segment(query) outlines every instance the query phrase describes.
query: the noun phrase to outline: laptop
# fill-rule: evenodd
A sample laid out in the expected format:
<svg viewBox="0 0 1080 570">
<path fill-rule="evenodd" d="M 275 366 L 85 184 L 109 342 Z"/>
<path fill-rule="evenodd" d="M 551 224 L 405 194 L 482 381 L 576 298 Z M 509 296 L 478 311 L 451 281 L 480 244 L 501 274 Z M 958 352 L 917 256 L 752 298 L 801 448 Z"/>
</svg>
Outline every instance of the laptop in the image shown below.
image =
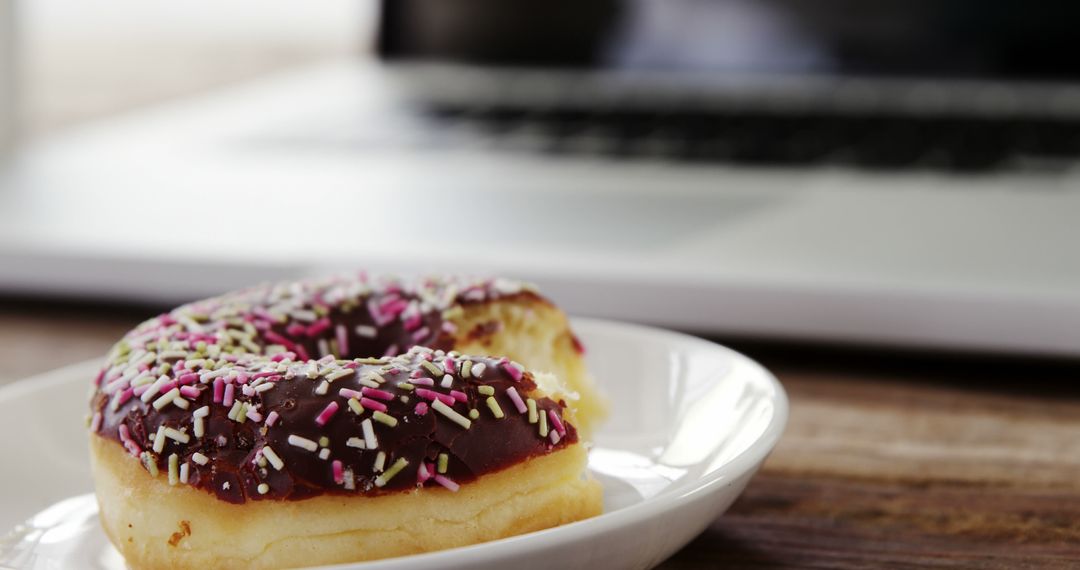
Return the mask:
<svg viewBox="0 0 1080 570">
<path fill-rule="evenodd" d="M 704 333 L 1033 354 L 1080 355 L 1080 64 L 1072 26 L 1080 8 L 1066 2 L 875 1 L 559 0 L 508 3 L 497 0 L 387 0 L 381 4 L 376 56 L 329 62 L 89 124 L 9 153 L 0 172 L 0 292 L 167 304 L 259 282 L 358 269 L 409 272 L 447 271 L 506 275 L 534 281 L 571 313 L 625 319 Z"/>
</svg>

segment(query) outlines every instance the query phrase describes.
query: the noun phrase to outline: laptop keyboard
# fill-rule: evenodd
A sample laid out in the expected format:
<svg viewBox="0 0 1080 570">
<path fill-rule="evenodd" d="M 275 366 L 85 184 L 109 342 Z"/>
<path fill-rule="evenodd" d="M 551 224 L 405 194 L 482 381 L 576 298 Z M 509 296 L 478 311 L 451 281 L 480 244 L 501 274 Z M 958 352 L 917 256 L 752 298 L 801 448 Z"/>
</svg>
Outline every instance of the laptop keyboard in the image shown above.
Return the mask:
<svg viewBox="0 0 1080 570">
<path fill-rule="evenodd" d="M 840 165 L 871 169 L 906 169 L 915 168 L 975 172 L 1009 168 L 1049 170 L 1068 169 L 1080 154 L 1080 121 L 1029 118 L 830 114 L 826 113 L 726 112 L 720 110 L 560 109 L 539 110 L 512 106 L 480 106 L 465 104 L 427 103 L 417 109 L 446 137 L 464 136 L 479 137 L 493 148 L 558 155 L 585 155 L 623 159 L 781 166 Z"/>
</svg>

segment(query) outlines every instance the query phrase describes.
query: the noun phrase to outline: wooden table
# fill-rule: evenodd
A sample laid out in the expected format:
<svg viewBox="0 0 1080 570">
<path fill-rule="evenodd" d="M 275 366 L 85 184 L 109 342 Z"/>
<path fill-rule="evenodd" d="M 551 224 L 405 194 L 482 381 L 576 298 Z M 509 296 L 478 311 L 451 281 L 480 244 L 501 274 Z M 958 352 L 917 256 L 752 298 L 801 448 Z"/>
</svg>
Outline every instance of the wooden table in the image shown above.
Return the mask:
<svg viewBox="0 0 1080 570">
<path fill-rule="evenodd" d="M 865 568 L 869 567 L 1028 568 L 1080 568 L 1080 362 L 1032 361 L 982 357 L 875 352 L 724 340 L 758 359 L 777 374 L 790 394 L 792 414 L 784 439 L 740 500 L 701 536 L 661 566 L 666 569 L 697 568 Z M 103 354 L 112 341 L 152 311 L 120 307 L 100 307 L 0 300 L 0 383 Z"/>
</svg>

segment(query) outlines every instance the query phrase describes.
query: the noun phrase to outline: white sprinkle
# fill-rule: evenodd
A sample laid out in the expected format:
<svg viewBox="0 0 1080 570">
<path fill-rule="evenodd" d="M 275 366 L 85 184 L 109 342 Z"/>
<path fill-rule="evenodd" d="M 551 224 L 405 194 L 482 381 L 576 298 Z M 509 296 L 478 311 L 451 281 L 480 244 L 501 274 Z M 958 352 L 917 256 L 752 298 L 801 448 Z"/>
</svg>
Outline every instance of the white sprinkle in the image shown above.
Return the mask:
<svg viewBox="0 0 1080 570">
<path fill-rule="evenodd" d="M 315 394 L 319 395 L 323 395 L 327 394 L 330 386 L 329 382 L 323 380 L 318 386 L 315 390 Z"/>
<path fill-rule="evenodd" d="M 347 368 L 342 369 L 326 375 L 325 377 L 327 381 L 332 382 L 345 377 L 355 374 L 355 370 Z"/>
<path fill-rule="evenodd" d="M 190 403 L 182 397 L 174 397 L 172 401 L 173 405 L 181 409 L 186 410 L 190 407 Z"/>
<path fill-rule="evenodd" d="M 440 384 L 441 388 L 449 388 L 452 386 L 453 378 L 450 374 L 444 375 Z"/>
<path fill-rule="evenodd" d="M 261 494 L 265 494 L 269 492 L 270 488 L 268 484 L 264 483 L 260 483 L 257 488 L 257 491 Z"/>
<path fill-rule="evenodd" d="M 189 476 L 190 464 L 186 462 L 181 464 L 179 470 L 179 479 L 182 484 L 187 484 L 189 480 Z"/>
<path fill-rule="evenodd" d="M 361 449 L 365 449 L 366 445 L 364 439 L 357 437 L 351 437 L 346 441 L 346 445 L 349 447 Z"/>
<path fill-rule="evenodd" d="M 373 338 L 377 335 L 377 331 L 376 327 L 368 325 L 358 325 L 355 329 L 356 335 L 366 338 Z"/>
<path fill-rule="evenodd" d="M 196 418 L 200 418 L 207 417 L 210 412 L 209 406 L 203 406 L 192 412 L 192 416 Z"/>
<path fill-rule="evenodd" d="M 318 446 L 316 442 L 306 438 L 293 434 L 288 437 L 288 444 L 313 452 L 317 450 Z"/>
<path fill-rule="evenodd" d="M 482 377 L 483 374 L 486 369 L 486 364 L 482 362 L 473 364 L 471 369 L 471 373 L 474 377 L 478 378 Z"/>
<path fill-rule="evenodd" d="M 160 454 L 163 450 L 166 442 L 166 438 L 164 434 L 166 428 L 162 424 L 158 429 L 154 438 L 153 447 L 154 452 Z"/>
<path fill-rule="evenodd" d="M 379 451 L 374 462 L 373 469 L 376 472 L 383 472 L 385 464 L 386 456 L 385 452 Z"/>
<path fill-rule="evenodd" d="M 179 474 L 178 463 L 179 459 L 176 453 L 169 455 L 168 462 L 168 481 L 170 485 L 176 485 L 179 481 Z"/>
<path fill-rule="evenodd" d="M 149 403 L 158 392 L 163 385 L 168 382 L 168 377 L 162 374 L 141 396 L 140 398 L 143 403 Z"/>
<path fill-rule="evenodd" d="M 284 463 L 274 450 L 268 446 L 262 447 L 262 452 L 263 456 L 267 459 L 276 470 L 280 470 L 284 467 Z"/>
<path fill-rule="evenodd" d="M 255 393 L 262 393 L 274 388 L 275 384 L 271 382 L 266 382 L 255 387 L 254 390 Z"/>
<path fill-rule="evenodd" d="M 362 421 L 362 429 L 366 445 L 368 449 L 377 449 L 378 444 L 371 419 L 369 418 Z"/>
<path fill-rule="evenodd" d="M 325 460 L 329 458 L 330 454 L 330 450 L 328 448 L 324 448 L 319 451 L 319 455 L 318 455 L 320 459 Z"/>
<path fill-rule="evenodd" d="M 200 465 L 205 465 L 209 460 L 209 458 L 203 454 L 199 452 L 195 452 L 191 457 L 194 462 Z"/>
<path fill-rule="evenodd" d="M 243 402 L 236 400 L 233 404 L 230 410 L 227 415 L 228 419 L 235 421 L 238 421 L 238 413 L 243 406 Z"/>
<path fill-rule="evenodd" d="M 195 417 L 193 421 L 193 431 L 194 435 L 198 438 L 202 438 L 205 434 L 205 426 L 203 417 Z"/>
<path fill-rule="evenodd" d="M 346 467 L 344 471 L 344 488 L 348 490 L 355 490 L 355 481 L 354 474 L 351 467 Z"/>
<path fill-rule="evenodd" d="M 190 436 L 183 432 L 174 428 L 165 428 L 163 431 L 164 435 L 169 438 L 180 443 L 187 444 L 190 440 Z"/>
</svg>

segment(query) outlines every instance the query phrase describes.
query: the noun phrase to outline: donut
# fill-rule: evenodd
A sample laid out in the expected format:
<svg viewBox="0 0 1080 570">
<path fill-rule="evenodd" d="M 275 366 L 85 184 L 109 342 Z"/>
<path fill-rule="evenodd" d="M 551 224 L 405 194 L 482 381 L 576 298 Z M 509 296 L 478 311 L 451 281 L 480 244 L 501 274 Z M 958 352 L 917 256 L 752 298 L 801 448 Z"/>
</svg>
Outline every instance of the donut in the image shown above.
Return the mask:
<svg viewBox="0 0 1080 570">
<path fill-rule="evenodd" d="M 601 405 L 585 405 L 592 394 L 576 342 L 561 312 L 528 286 L 501 280 L 359 278 L 262 286 L 183 306 L 141 324 L 114 346 L 94 383 L 89 424 L 91 461 L 103 528 L 132 568 L 248 567 L 277 568 L 377 559 L 477 543 L 580 520 L 601 512 L 601 488 L 588 474 L 579 412 L 597 413 Z M 568 376 L 536 371 L 508 356 L 469 356 L 458 348 L 477 346 L 516 351 Z"/>
</svg>

